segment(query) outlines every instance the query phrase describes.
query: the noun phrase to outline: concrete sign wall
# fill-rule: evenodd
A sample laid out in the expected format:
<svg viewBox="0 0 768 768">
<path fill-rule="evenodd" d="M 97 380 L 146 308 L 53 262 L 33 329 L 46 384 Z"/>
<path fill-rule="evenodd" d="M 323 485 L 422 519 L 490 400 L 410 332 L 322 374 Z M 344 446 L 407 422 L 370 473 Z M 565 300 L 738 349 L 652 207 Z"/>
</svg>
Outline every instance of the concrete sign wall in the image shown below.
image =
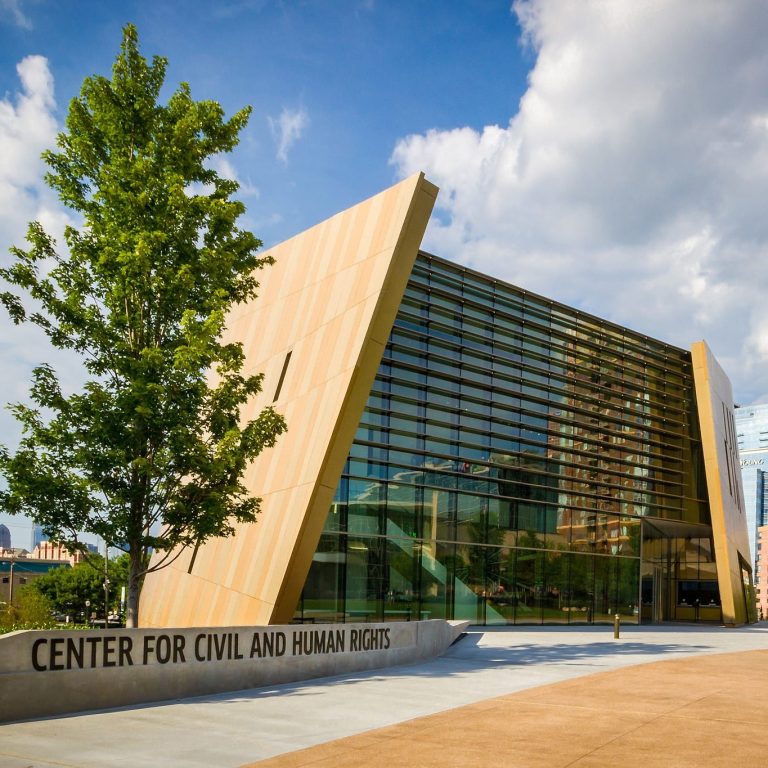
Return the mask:
<svg viewBox="0 0 768 768">
<path fill-rule="evenodd" d="M 173 629 L 127 629 L 111 631 L 23 631 L 0 636 L 0 721 L 5 721 L 244 689 L 408 663 L 440 655 L 455 640 L 468 623 L 430 620 L 404 623 Z"/>
</svg>

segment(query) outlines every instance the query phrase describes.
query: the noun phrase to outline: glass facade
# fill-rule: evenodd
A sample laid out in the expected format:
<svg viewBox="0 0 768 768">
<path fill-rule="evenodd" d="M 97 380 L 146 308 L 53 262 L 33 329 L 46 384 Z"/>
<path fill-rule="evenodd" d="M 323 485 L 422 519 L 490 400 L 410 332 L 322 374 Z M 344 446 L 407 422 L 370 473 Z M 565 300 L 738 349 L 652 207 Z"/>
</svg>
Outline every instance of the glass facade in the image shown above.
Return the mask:
<svg viewBox="0 0 768 768">
<path fill-rule="evenodd" d="M 760 561 L 761 553 L 757 545 L 757 532 L 760 527 L 768 525 L 768 404 L 737 407 L 735 411 L 735 419 L 750 548 L 754 577 L 754 585 L 756 592 L 762 603 L 766 603 L 768 585 L 764 583 L 763 569 Z"/>
<path fill-rule="evenodd" d="M 674 605 L 709 596 L 715 579 L 706 493 L 689 353 L 431 256 L 419 254 L 336 492 L 296 615 L 296 621 L 352 621 L 433 618 L 467 619 L 479 624 L 611 622 L 615 613 L 632 622 L 639 621 L 648 576 L 666 562 L 663 618 L 675 618 Z M 645 536 L 644 520 L 673 521 L 678 527 Z"/>
</svg>

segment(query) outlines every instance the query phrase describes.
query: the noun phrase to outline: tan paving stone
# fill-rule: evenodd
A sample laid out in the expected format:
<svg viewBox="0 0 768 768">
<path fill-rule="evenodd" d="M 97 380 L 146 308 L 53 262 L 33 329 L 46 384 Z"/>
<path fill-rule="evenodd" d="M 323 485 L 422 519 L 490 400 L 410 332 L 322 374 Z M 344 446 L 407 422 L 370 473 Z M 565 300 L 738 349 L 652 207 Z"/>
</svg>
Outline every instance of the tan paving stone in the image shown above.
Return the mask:
<svg viewBox="0 0 768 768">
<path fill-rule="evenodd" d="M 492 699 L 252 764 L 264 768 L 343 768 L 348 765 L 369 768 L 404 766 L 449 768 L 499 765 L 512 768 L 615 768 L 715 768 L 764 764 L 768 753 L 768 699 L 762 690 L 768 677 L 768 650 L 666 661 L 615 670 Z"/>
<path fill-rule="evenodd" d="M 697 721 L 706 720 L 714 722 L 733 722 L 749 724 L 763 728 L 768 727 L 768 709 L 760 707 L 753 707 L 751 703 L 745 704 L 744 700 L 738 691 L 721 691 L 715 694 L 705 697 L 682 708 L 675 713 L 677 717 L 692 719 Z M 768 762 L 768 754 L 765 761 Z"/>
<path fill-rule="evenodd" d="M 599 749 L 574 763 L 572 768 L 600 768 L 619 765 L 631 768 L 642 766 L 646 768 L 731 768 L 735 766 L 764 765 L 768 740 L 768 736 L 755 732 L 753 725 L 734 723 L 717 723 L 707 720 L 700 722 L 674 717 L 657 720 Z"/>
</svg>

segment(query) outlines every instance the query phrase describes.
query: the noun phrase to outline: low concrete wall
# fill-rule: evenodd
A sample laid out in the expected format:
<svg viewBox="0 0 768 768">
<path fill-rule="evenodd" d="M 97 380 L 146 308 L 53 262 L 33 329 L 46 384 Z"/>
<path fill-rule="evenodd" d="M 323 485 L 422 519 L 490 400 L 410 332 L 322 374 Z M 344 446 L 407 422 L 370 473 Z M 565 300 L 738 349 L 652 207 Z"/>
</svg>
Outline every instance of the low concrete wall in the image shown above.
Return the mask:
<svg viewBox="0 0 768 768">
<path fill-rule="evenodd" d="M 111 631 L 23 631 L 0 636 L 0 722 L 245 689 L 415 662 L 442 654 L 469 623 L 431 620 L 403 623 L 300 625 L 257 627 L 167 629 L 127 629 Z"/>
</svg>

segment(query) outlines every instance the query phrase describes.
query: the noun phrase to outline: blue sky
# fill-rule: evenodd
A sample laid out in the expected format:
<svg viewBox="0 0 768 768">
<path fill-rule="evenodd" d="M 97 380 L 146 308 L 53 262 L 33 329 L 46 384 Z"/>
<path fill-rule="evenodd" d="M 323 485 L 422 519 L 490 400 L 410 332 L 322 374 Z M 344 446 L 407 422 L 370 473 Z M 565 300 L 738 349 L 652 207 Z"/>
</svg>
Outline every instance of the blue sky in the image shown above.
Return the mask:
<svg viewBox="0 0 768 768">
<path fill-rule="evenodd" d="M 278 241 L 393 183 L 397 173 L 388 161 L 397 140 L 407 134 L 458 125 L 481 126 L 508 119 L 525 87 L 525 75 L 534 57 L 521 55 L 518 23 L 507 2 L 484 0 L 441 3 L 437 14 L 435 2 L 361 2 L 357 0 L 322 0 L 303 2 L 147 2 L 117 3 L 41 0 L 26 2 L 17 3 L 32 28 L 15 25 L 7 1 L 0 31 L 0 92 L 11 93 L 19 88 L 15 65 L 30 53 L 45 55 L 54 78 L 58 117 L 62 119 L 69 99 L 78 92 L 82 79 L 90 73 L 108 73 L 119 43 L 122 25 L 129 20 L 138 26 L 144 55 L 161 54 L 169 59 L 168 90 L 182 80 L 190 83 L 194 97 L 219 100 L 229 113 L 247 104 L 253 105 L 253 117 L 232 160 L 241 177 L 260 192 L 246 199 L 253 228 L 266 244 Z M 301 135 L 280 161 L 270 121 L 277 121 L 284 110 L 307 115 Z"/>
<path fill-rule="evenodd" d="M 522 93 L 533 56 L 521 52 L 517 19 L 507 3 L 488 0 L 443 3 L 437 15 L 431 2 L 360 2 L 356 0 L 322 0 L 303 2 L 142 2 L 116 3 L 51 0 L 0 2 L 0 92 L 11 106 L 17 102 L 21 87 L 16 65 L 30 55 L 44 56 L 54 83 L 55 108 L 49 110 L 61 126 L 69 100 L 78 93 L 83 78 L 93 73 L 108 74 L 119 46 L 122 26 L 129 21 L 137 25 L 144 56 L 161 55 L 168 59 L 167 94 L 182 80 L 190 83 L 195 98 L 218 100 L 229 114 L 248 104 L 254 112 L 238 147 L 229 160 L 243 184 L 248 226 L 269 246 L 396 182 L 397 170 L 389 161 L 397 140 L 410 133 L 467 124 L 479 127 L 506 119 Z M 26 331 L 22 337 L 3 319 L 0 323 L 0 349 L 14 371 L 10 398 L 23 397 L 31 365 L 53 358 L 64 377 L 76 385 L 78 368 L 65 356 L 52 356 L 38 335 Z M 28 217 L 18 216 L 0 226 L 0 252 L 21 239 Z M 300 133 L 280 154 L 280 115 L 299 119 Z M 19 544 L 29 539 L 29 523 L 0 514 Z M 10 416 L 1 414 L 2 442 L 14 444 L 18 436 Z"/>
<path fill-rule="evenodd" d="M 70 100 L 89 73 L 109 74 L 124 22 L 138 25 L 143 53 L 168 57 L 168 93 L 180 81 L 189 81 L 194 97 L 217 99 L 229 113 L 249 103 L 254 114 L 238 148 L 222 167 L 241 181 L 248 226 L 269 246 L 421 169 L 442 190 L 423 245 L 430 251 L 682 347 L 706 338 L 731 378 L 737 403 L 768 402 L 768 214 L 768 5 L 762 0 L 642 0 L 445 0 L 349 0 L 180 2 L 171 0 L 116 3 L 67 0 L 0 0 L 0 260 L 7 260 L 7 246 L 21 242 L 28 220 L 38 218 L 54 235 L 70 219 L 41 182 L 40 151 L 52 145 Z M 25 397 L 31 366 L 50 360 L 71 389 L 81 380 L 76 359 L 51 353 L 40 336 L 0 318 L 0 391 L 6 401 Z M 19 436 L 11 417 L 1 413 L 0 442 L 13 445 Z"/>
</svg>

